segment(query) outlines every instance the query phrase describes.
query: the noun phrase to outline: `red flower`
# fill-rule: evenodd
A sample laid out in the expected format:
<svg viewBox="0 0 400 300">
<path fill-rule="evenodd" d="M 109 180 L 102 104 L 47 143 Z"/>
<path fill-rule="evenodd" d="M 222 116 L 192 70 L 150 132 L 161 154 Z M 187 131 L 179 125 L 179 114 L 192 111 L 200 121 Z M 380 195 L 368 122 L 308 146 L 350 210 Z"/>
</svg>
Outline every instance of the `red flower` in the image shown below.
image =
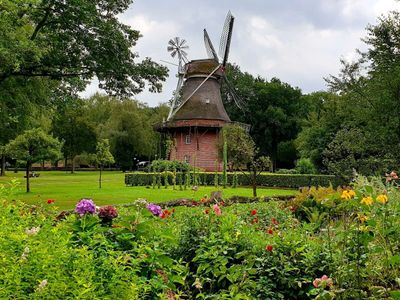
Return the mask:
<svg viewBox="0 0 400 300">
<path fill-rule="evenodd" d="M 49 204 L 51 204 L 55 202 L 55 200 L 53 199 L 48 199 L 47 202 Z"/>
<path fill-rule="evenodd" d="M 272 235 L 273 233 L 273 231 L 270 227 L 267 232 L 268 232 L 268 234 Z"/>
<path fill-rule="evenodd" d="M 257 213 L 258 212 L 254 209 L 252 210 L 250 211 L 252 212 L 250 212 L 252 216 L 256 215 Z"/>
<path fill-rule="evenodd" d="M 272 221 L 271 219 L 272 224 L 276 225 L 280 224 L 279 223 L 276 218 L 272 218 Z"/>
<path fill-rule="evenodd" d="M 175 209 L 172 209 L 172 213 L 175 213 Z"/>
<path fill-rule="evenodd" d="M 272 252 L 273 248 L 273 246 L 271 245 L 267 245 L 265 249 L 269 252 Z"/>
<path fill-rule="evenodd" d="M 160 218 L 161 218 L 163 219 L 168 217 L 171 216 L 172 213 L 168 210 L 167 209 L 165 210 L 160 214 Z"/>
<path fill-rule="evenodd" d="M 258 219 L 257 217 L 255 218 L 251 221 L 251 224 L 257 224 L 259 220 Z"/>
</svg>

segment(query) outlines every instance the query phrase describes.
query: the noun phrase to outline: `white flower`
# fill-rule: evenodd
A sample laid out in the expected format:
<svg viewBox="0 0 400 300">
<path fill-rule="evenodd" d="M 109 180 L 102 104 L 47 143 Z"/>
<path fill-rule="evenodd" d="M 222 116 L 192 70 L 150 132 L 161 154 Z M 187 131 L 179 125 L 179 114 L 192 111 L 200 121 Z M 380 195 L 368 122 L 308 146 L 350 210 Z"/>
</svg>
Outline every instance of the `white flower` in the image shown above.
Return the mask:
<svg viewBox="0 0 400 300">
<path fill-rule="evenodd" d="M 45 279 L 41 281 L 37 289 L 36 290 L 37 292 L 40 291 L 46 287 L 48 283 L 47 279 Z"/>
<path fill-rule="evenodd" d="M 32 236 L 33 236 L 37 235 L 40 230 L 40 227 L 33 227 L 30 229 L 27 228 L 25 231 L 26 234 Z"/>
<path fill-rule="evenodd" d="M 24 251 L 21 256 L 22 261 L 23 260 L 26 260 L 28 255 L 30 252 L 30 251 L 29 247 L 25 247 Z"/>
</svg>

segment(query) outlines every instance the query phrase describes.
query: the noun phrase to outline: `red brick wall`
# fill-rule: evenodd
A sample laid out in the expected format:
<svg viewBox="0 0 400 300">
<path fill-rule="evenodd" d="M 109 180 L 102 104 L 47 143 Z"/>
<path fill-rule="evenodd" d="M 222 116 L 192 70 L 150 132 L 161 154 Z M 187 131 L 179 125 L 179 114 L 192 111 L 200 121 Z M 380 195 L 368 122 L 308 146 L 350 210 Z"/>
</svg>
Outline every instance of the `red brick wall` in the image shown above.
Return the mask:
<svg viewBox="0 0 400 300">
<path fill-rule="evenodd" d="M 172 135 L 174 142 L 174 146 L 171 151 L 170 158 L 172 160 L 184 161 L 187 155 L 190 159 L 189 163 L 192 165 L 210 172 L 215 171 L 216 164 L 215 161 L 218 160 L 218 167 L 219 171 L 222 171 L 222 164 L 218 156 L 218 146 L 219 128 L 200 128 L 196 129 L 192 128 L 177 128 Z M 191 135 L 191 144 L 186 144 L 186 135 Z"/>
</svg>

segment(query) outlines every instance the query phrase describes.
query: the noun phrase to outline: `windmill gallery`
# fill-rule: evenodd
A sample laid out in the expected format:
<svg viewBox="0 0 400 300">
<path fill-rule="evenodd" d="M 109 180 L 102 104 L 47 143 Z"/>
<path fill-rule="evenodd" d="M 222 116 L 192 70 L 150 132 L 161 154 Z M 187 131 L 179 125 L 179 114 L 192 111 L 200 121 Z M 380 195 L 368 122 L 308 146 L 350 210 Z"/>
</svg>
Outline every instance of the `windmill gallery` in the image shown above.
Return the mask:
<svg viewBox="0 0 400 300">
<path fill-rule="evenodd" d="M 223 28 L 218 56 L 205 28 L 204 31 L 204 38 L 208 59 L 203 59 L 188 61 L 186 51 L 188 47 L 183 39 L 177 37 L 169 41 L 168 49 L 173 57 L 177 56 L 179 62 L 178 67 L 178 81 L 167 120 L 163 124 L 160 130 L 172 140 L 168 159 L 184 161 L 195 167 L 209 171 L 222 170 L 221 160 L 218 156 L 219 133 L 224 125 L 232 123 L 224 107 L 221 96 L 221 87 L 222 81 L 230 87 L 224 72 L 228 58 L 234 21 L 234 17 L 229 11 Z M 234 90 L 230 89 L 231 95 L 239 105 Z"/>
</svg>

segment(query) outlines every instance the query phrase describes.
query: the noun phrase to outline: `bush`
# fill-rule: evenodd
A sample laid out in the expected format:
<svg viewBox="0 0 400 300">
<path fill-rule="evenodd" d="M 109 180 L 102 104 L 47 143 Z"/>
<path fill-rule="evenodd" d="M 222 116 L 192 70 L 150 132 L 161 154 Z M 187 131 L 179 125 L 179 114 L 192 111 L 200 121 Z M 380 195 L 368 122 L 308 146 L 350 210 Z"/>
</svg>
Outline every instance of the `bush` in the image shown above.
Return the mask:
<svg viewBox="0 0 400 300">
<path fill-rule="evenodd" d="M 151 164 L 151 169 L 159 172 L 177 170 L 175 171 L 185 172 L 189 170 L 190 170 L 190 165 L 184 162 L 173 160 L 172 161 L 168 160 L 153 160 Z"/>
<path fill-rule="evenodd" d="M 276 174 L 262 173 L 257 178 L 257 182 L 258 186 L 271 187 L 277 187 L 296 188 L 310 186 L 322 186 L 327 187 L 331 185 L 335 187 L 348 184 L 348 180 L 332 175 L 313 175 L 291 174 Z M 154 173 L 146 173 L 137 172 L 125 174 L 125 184 L 128 186 L 151 186 Z M 201 179 L 201 184 L 209 186 L 214 186 L 216 182 L 216 173 L 196 173 Z M 237 183 L 241 186 L 250 186 L 250 177 L 242 173 L 237 173 Z M 181 174 L 184 186 L 189 185 L 193 183 L 193 179 L 188 172 L 184 174 Z M 234 185 L 235 181 L 234 179 L 235 175 L 234 173 L 228 173 L 228 185 Z M 173 184 L 173 180 L 172 176 L 168 176 L 169 184 Z M 220 183 L 222 179 L 222 175 L 218 173 Z M 190 180 L 189 183 L 186 181 Z"/>
<path fill-rule="evenodd" d="M 300 158 L 296 163 L 296 169 L 299 174 L 316 174 L 316 169 L 314 165 L 310 159 L 308 158 Z"/>
</svg>

